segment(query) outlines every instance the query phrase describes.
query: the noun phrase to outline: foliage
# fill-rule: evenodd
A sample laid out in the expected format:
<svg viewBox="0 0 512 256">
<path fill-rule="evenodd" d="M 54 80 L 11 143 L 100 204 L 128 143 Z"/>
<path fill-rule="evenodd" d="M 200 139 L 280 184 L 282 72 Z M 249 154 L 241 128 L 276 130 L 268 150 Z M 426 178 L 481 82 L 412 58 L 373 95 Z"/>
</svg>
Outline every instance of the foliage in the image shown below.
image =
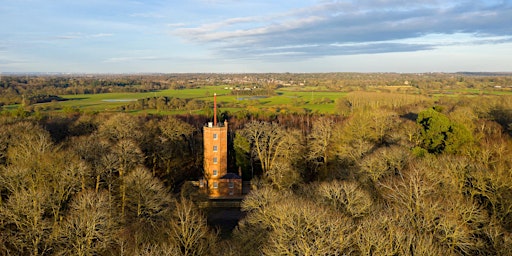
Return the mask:
<svg viewBox="0 0 512 256">
<path fill-rule="evenodd" d="M 444 152 L 451 153 L 457 153 L 463 145 L 472 142 L 472 136 L 469 130 L 462 124 L 453 122 L 445 115 L 433 109 L 428 109 L 419 113 L 418 116 L 417 123 L 423 128 L 420 132 L 421 147 L 425 148 L 430 153 L 439 154 Z"/>
</svg>

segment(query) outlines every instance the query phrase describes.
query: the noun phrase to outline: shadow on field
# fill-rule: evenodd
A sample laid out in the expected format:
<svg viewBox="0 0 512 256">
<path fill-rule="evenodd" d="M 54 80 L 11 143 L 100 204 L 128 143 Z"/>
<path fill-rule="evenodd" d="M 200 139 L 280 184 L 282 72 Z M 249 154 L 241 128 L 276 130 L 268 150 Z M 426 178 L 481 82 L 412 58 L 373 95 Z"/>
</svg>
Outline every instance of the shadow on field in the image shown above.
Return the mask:
<svg viewBox="0 0 512 256">
<path fill-rule="evenodd" d="M 70 101 L 76 101 L 89 99 L 85 97 L 80 97 L 82 98 L 69 98 L 65 100 Z"/>
</svg>

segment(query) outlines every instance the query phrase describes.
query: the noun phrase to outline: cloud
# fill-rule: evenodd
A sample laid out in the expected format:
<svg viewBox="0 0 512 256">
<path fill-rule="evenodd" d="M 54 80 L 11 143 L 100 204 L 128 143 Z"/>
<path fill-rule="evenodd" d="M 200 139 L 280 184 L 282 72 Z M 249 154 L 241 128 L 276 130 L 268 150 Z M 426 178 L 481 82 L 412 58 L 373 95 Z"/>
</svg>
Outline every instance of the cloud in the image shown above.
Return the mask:
<svg viewBox="0 0 512 256">
<path fill-rule="evenodd" d="M 239 0 L 199 0 L 200 3 L 205 4 L 215 5 L 224 4 L 230 4 L 235 2 L 239 2 Z"/>
<path fill-rule="evenodd" d="M 74 34 L 60 35 L 55 37 L 55 39 L 70 40 L 74 39 L 78 39 L 83 38 L 83 37 L 84 36 L 79 33 L 72 33 Z"/>
<path fill-rule="evenodd" d="M 119 63 L 130 62 L 149 61 L 162 61 L 171 60 L 174 58 L 168 57 L 146 56 L 125 56 L 123 57 L 112 57 L 104 60 L 103 62 L 110 63 Z"/>
<path fill-rule="evenodd" d="M 161 19 L 166 17 L 167 16 L 162 13 L 154 12 L 146 12 L 142 13 L 134 13 L 129 15 L 130 17 L 143 18 L 148 18 Z"/>
<path fill-rule="evenodd" d="M 8 68 L 13 67 L 19 66 L 30 62 L 26 60 L 18 58 L 16 59 L 4 57 L 0 56 L 0 67 Z"/>
<path fill-rule="evenodd" d="M 173 34 L 195 43 L 209 45 L 218 54 L 226 57 L 263 58 L 282 55 L 309 58 L 324 56 L 392 52 L 407 52 L 433 49 L 447 45 L 446 38 L 450 39 L 450 44 L 495 44 L 509 41 L 512 34 L 512 4 L 508 1 L 477 1 L 461 0 L 448 2 L 442 1 L 366 0 L 361 1 L 324 1 L 307 8 L 292 9 L 282 13 L 274 13 L 263 16 L 242 17 L 226 19 L 187 27 L 181 26 L 172 30 Z M 416 39 L 429 39 L 425 42 L 410 42 Z M 430 35 L 438 35 L 438 38 L 428 37 Z"/>
<path fill-rule="evenodd" d="M 407 52 L 429 50 L 433 48 L 433 46 L 428 44 L 408 43 L 377 42 L 375 43 L 359 43 L 337 44 L 330 44 L 308 45 L 300 46 L 280 47 L 258 48 L 254 47 L 240 48 L 226 48 L 218 49 L 221 54 L 225 56 L 238 56 L 238 58 L 251 59 L 282 60 L 282 56 L 285 56 L 287 61 L 294 61 L 324 56 L 344 55 L 367 54 L 398 52 L 409 51 Z"/>
<path fill-rule="evenodd" d="M 99 38 L 110 37 L 114 35 L 110 33 L 103 33 L 91 34 L 87 34 L 76 32 L 74 33 L 70 33 L 63 35 L 55 36 L 54 39 L 65 40 L 84 39 Z"/>
<path fill-rule="evenodd" d="M 172 23 L 166 24 L 167 27 L 174 28 L 183 27 L 187 25 L 184 23 L 178 22 L 180 23 Z"/>
<path fill-rule="evenodd" d="M 97 34 L 93 34 L 88 37 L 92 38 L 96 38 L 109 37 L 113 36 L 113 34 L 107 33 L 99 33 Z"/>
</svg>

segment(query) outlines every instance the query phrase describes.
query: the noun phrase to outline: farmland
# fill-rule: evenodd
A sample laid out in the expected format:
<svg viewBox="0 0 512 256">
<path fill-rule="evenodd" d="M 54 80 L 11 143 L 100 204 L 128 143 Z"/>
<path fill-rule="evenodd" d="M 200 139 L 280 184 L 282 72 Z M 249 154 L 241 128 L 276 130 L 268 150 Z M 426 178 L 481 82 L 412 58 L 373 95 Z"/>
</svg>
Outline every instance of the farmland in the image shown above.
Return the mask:
<svg viewBox="0 0 512 256">
<path fill-rule="evenodd" d="M 77 112 L 87 113 L 110 112 L 123 112 L 135 114 L 207 114 L 211 110 L 214 92 L 216 92 L 219 110 L 233 114 L 241 111 L 258 112 L 267 115 L 294 113 L 311 113 L 330 114 L 339 113 L 340 99 L 354 98 L 358 99 L 366 97 L 370 101 L 375 100 L 383 103 L 384 98 L 394 99 L 407 97 L 404 101 L 411 102 L 411 98 L 435 101 L 445 98 L 470 97 L 498 97 L 512 94 L 512 77 L 504 75 L 487 74 L 489 76 L 465 74 L 394 74 L 327 73 L 323 74 L 179 74 L 127 75 L 15 76 L 4 77 L 0 84 L 1 93 L 0 102 L 3 111 L 10 112 L 19 111 L 22 105 L 24 111 L 42 113 Z"/>
<path fill-rule="evenodd" d="M 60 95 L 66 101 L 53 102 L 37 104 L 37 107 L 43 110 L 52 110 L 77 109 L 84 112 L 107 111 L 119 111 L 119 108 L 137 100 L 164 96 L 168 97 L 184 99 L 197 99 L 209 102 L 213 101 L 213 93 L 217 94 L 218 104 L 227 106 L 224 108 L 232 112 L 236 112 L 243 109 L 250 108 L 262 110 L 269 109 L 285 109 L 291 111 L 297 111 L 307 109 L 314 112 L 325 113 L 334 113 L 335 100 L 346 95 L 346 92 L 312 91 L 288 90 L 277 90 L 274 94 L 269 96 L 261 95 L 238 95 L 230 90 L 226 90 L 224 86 L 205 86 L 200 88 L 173 90 L 175 89 L 160 90 L 151 92 L 121 93 L 84 94 L 70 95 Z M 191 112 L 200 114 L 203 109 L 198 109 Z M 168 111 L 168 113 L 179 113 L 184 111 Z M 157 112 L 152 110 L 148 110 L 144 112 Z M 142 110 L 133 112 L 141 112 Z"/>
<path fill-rule="evenodd" d="M 171 89 L 137 93 L 111 93 L 91 94 L 61 95 L 67 101 L 44 103 L 38 104 L 37 108 L 44 110 L 58 112 L 72 109 L 84 112 L 118 112 L 123 106 L 141 99 L 164 97 L 202 100 L 211 105 L 213 100 L 213 93 L 217 94 L 217 101 L 222 110 L 234 113 L 244 110 L 248 110 L 253 112 L 262 111 L 276 113 L 292 113 L 310 112 L 332 114 L 336 112 L 336 100 L 358 92 L 351 92 L 303 90 L 299 88 L 292 88 L 278 89 L 271 95 L 237 95 L 236 92 L 232 93 L 223 86 L 207 86 L 200 88 L 175 90 Z M 485 95 L 489 96 L 512 95 L 511 91 L 486 91 L 470 89 L 431 92 L 428 96 L 433 99 L 438 99 L 444 97 L 472 97 Z M 144 113 L 177 114 L 183 113 L 204 114 L 204 108 L 191 110 L 162 110 L 150 109 L 129 111 L 131 113 Z M 418 93 L 409 93 L 402 91 L 393 91 L 381 90 L 375 88 L 371 91 L 385 95 L 389 94 L 406 95 L 418 95 Z"/>
</svg>

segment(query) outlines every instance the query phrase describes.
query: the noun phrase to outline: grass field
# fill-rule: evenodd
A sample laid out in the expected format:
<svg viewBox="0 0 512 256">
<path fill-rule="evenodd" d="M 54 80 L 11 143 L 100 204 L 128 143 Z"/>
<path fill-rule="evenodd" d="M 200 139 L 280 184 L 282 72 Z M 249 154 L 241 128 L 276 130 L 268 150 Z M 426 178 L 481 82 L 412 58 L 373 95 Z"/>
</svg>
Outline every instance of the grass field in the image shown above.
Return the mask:
<svg viewBox="0 0 512 256">
<path fill-rule="evenodd" d="M 240 94 L 231 94 L 231 90 L 226 90 L 224 85 L 219 86 L 204 86 L 200 88 L 175 90 L 165 90 L 152 92 L 138 93 L 114 93 L 92 94 L 70 95 L 59 95 L 67 101 L 63 101 L 37 104 L 31 106 L 36 110 L 49 112 L 56 111 L 77 110 L 85 112 L 92 112 L 119 111 L 120 107 L 125 106 L 139 99 L 163 96 L 187 99 L 194 98 L 209 102 L 213 101 L 213 94 L 217 93 L 217 99 L 222 111 L 228 111 L 232 113 L 244 110 L 255 111 L 263 111 L 269 113 L 302 112 L 307 111 L 322 113 L 334 113 L 336 100 L 346 96 L 348 92 L 336 92 L 328 91 L 324 88 L 304 87 L 287 87 L 278 89 L 274 95 L 266 96 L 252 96 Z M 455 97 L 461 95 L 471 96 L 486 95 L 512 95 L 511 90 L 495 90 L 483 91 L 472 89 L 461 89 L 457 90 L 432 91 L 430 95 L 434 98 L 445 97 Z M 146 110 L 130 111 L 130 113 L 148 113 L 171 114 L 190 113 L 199 114 L 203 112 L 202 108 L 197 110 L 168 111 Z M 3 106 L 8 111 L 15 111 L 18 107 L 17 105 Z M 390 91 L 404 90 L 403 86 L 395 88 Z"/>
<path fill-rule="evenodd" d="M 206 86 L 196 89 L 166 90 L 143 93 L 114 93 L 92 94 L 68 95 L 61 95 L 66 101 L 36 104 L 40 109 L 67 109 L 71 108 L 78 109 L 85 112 L 104 111 L 117 111 L 121 107 L 139 99 L 163 96 L 174 97 L 188 99 L 194 98 L 210 102 L 213 101 L 213 94 L 217 93 L 217 100 L 220 105 L 227 105 L 225 109 L 231 112 L 235 112 L 249 108 L 273 111 L 285 109 L 290 111 L 307 109 L 311 111 L 317 111 L 323 113 L 332 113 L 334 110 L 334 104 L 335 100 L 346 95 L 347 93 L 319 91 L 308 91 L 278 90 L 275 95 L 267 96 L 232 95 L 230 90 L 224 89 L 224 86 Z M 321 105 L 318 101 L 323 99 L 329 99 L 331 103 Z M 156 113 L 156 110 L 144 110 L 145 113 Z M 184 111 L 168 112 L 168 114 L 184 112 Z M 199 114 L 202 110 L 192 111 Z"/>
</svg>

